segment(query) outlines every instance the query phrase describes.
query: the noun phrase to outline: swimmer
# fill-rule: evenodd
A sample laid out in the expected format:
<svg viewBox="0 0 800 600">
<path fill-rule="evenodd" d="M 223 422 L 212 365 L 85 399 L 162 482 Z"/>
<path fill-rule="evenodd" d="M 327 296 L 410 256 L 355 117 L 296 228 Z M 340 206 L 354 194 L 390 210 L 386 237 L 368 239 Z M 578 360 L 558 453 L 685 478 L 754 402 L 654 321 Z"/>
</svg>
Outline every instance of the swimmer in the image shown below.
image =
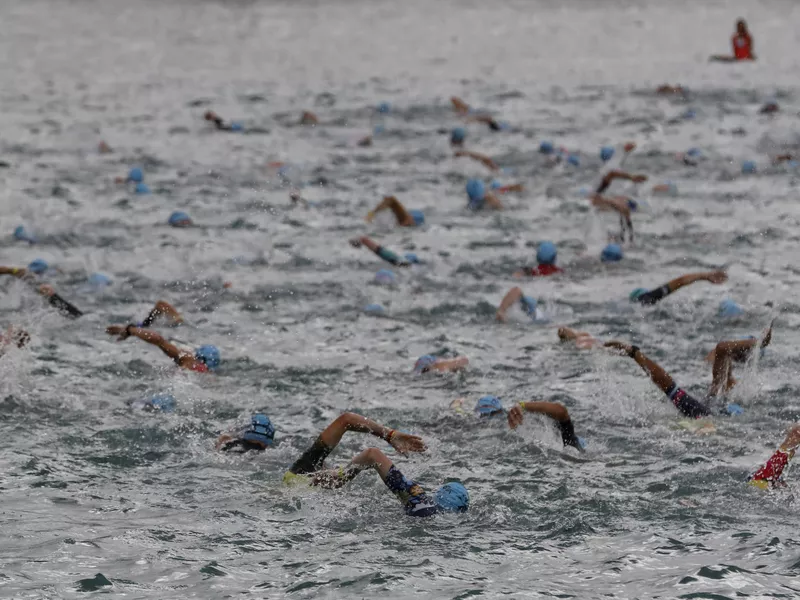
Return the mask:
<svg viewBox="0 0 800 600">
<path fill-rule="evenodd" d="M 476 211 L 482 209 L 487 206 L 495 210 L 503 210 L 503 204 L 492 191 L 488 191 L 484 182 L 479 179 L 470 179 L 466 185 L 466 190 L 468 198 L 468 208 Z"/>
<path fill-rule="evenodd" d="M 236 131 L 242 131 L 242 125 L 237 122 L 225 123 L 222 118 L 213 111 L 209 110 L 204 115 L 204 119 L 213 123 L 218 130 L 231 132 Z"/>
<path fill-rule="evenodd" d="M 726 282 L 728 279 L 727 273 L 723 270 L 702 272 L 687 274 L 672 280 L 660 287 L 649 291 L 643 288 L 638 288 L 631 292 L 629 297 L 632 302 L 637 302 L 643 305 L 654 305 L 671 294 L 686 286 L 690 285 L 699 281 L 706 281 L 718 285 Z"/>
<path fill-rule="evenodd" d="M 656 89 L 656 93 L 662 95 L 678 95 L 682 96 L 686 95 L 687 90 L 679 85 L 662 84 Z"/>
<path fill-rule="evenodd" d="M 545 415 L 554 421 L 558 427 L 564 447 L 573 447 L 582 452 L 585 450 L 582 442 L 575 433 L 573 424 L 568 411 L 566 407 L 560 403 L 540 401 L 535 401 L 531 402 L 520 402 L 511 408 L 507 413 L 508 424 L 511 429 L 515 429 L 524 421 L 524 413 L 532 413 Z"/>
<path fill-rule="evenodd" d="M 268 417 L 263 414 L 259 413 L 252 415 L 250 424 L 235 431 L 220 435 L 215 444 L 215 449 L 221 451 L 232 452 L 262 451 L 274 445 L 275 428 Z"/>
<path fill-rule="evenodd" d="M 366 221 L 370 223 L 374 220 L 376 214 L 384 210 L 391 210 L 395 217 L 398 226 L 405 227 L 414 227 L 424 225 L 424 214 L 419 210 L 407 210 L 401 202 L 394 196 L 387 196 L 372 210 L 367 214 Z"/>
<path fill-rule="evenodd" d="M 484 165 L 488 170 L 495 172 L 499 171 L 500 167 L 489 157 L 483 154 L 466 150 L 458 150 L 454 153 L 454 157 L 467 157 L 477 161 Z"/>
<path fill-rule="evenodd" d="M 379 245 L 367 236 L 363 236 L 361 237 L 350 240 L 350 244 L 355 248 L 361 247 L 362 245 L 373 252 L 381 258 L 393 265 L 401 267 L 410 267 L 412 263 L 408 260 L 400 257 L 393 252 Z"/>
<path fill-rule="evenodd" d="M 160 318 L 166 321 L 169 326 L 176 326 L 184 324 L 184 320 L 182 316 L 173 305 L 165 301 L 157 301 L 145 319 L 136 326 L 146 328 L 151 326 Z"/>
<path fill-rule="evenodd" d="M 30 341 L 30 334 L 22 328 L 12 325 L 3 332 L 0 332 L 0 356 L 4 355 L 7 348 L 12 345 L 16 345 L 20 349 L 24 348 Z"/>
<path fill-rule="evenodd" d="M 783 442 L 776 452 L 772 455 L 764 465 L 749 478 L 748 483 L 761 489 L 767 489 L 771 487 L 782 487 L 786 485 L 783 479 L 782 474 L 785 468 L 793 457 L 800 443 L 800 424 L 795 424 L 789 430 Z"/>
<path fill-rule="evenodd" d="M 220 356 L 219 351 L 214 345 L 205 345 L 196 349 L 194 353 L 180 349 L 174 344 L 164 338 L 159 334 L 134 324 L 130 324 L 126 326 L 110 326 L 105 330 L 109 335 L 118 336 L 118 341 L 123 341 L 132 336 L 140 339 L 159 348 L 181 368 L 198 372 L 208 372 L 217 368 L 220 363 Z"/>
<path fill-rule="evenodd" d="M 423 374 L 431 372 L 447 373 L 456 372 L 463 370 L 469 365 L 469 359 L 464 356 L 457 357 L 452 359 L 444 359 L 428 354 L 420 357 L 416 362 L 413 369 L 413 373 L 418 374 Z"/>
<path fill-rule="evenodd" d="M 98 145 L 98 153 L 103 154 L 108 154 L 113 152 L 113 149 L 106 142 L 101 140 Z"/>
<path fill-rule="evenodd" d="M 631 215 L 632 211 L 637 210 L 638 204 L 631 198 L 624 196 L 605 197 L 598 194 L 592 194 L 590 198 L 592 205 L 600 211 L 609 212 L 615 212 L 619 214 L 621 231 L 620 236 L 621 241 L 625 242 L 625 236 L 626 230 L 629 234 L 629 241 L 634 242 L 634 232 Z"/>
<path fill-rule="evenodd" d="M 46 263 L 39 258 L 31 263 L 27 269 L 14 267 L 4 267 L 0 266 L 0 275 L 11 275 L 26 282 L 53 307 L 63 316 L 72 318 L 76 318 L 82 316 L 83 312 L 57 294 L 52 286 L 48 284 L 36 285 L 35 275 L 43 273 L 48 267 Z"/>
<path fill-rule="evenodd" d="M 300 125 L 318 125 L 319 121 L 318 117 L 312 112 L 308 111 L 304 111 L 301 115 L 299 122 Z"/>
<path fill-rule="evenodd" d="M 284 476 L 284 484 L 303 484 L 329 489 L 341 488 L 364 470 L 375 469 L 385 484 L 398 498 L 403 505 L 407 515 L 422 517 L 432 516 L 438 512 L 465 512 L 469 504 L 469 496 L 463 485 L 454 482 L 445 484 L 433 494 L 429 494 L 417 483 L 407 479 L 386 455 L 378 448 L 369 448 L 356 455 L 347 466 L 336 469 L 325 469 L 324 461 L 337 446 L 347 431 L 368 433 L 385 441 L 404 456 L 410 452 L 423 452 L 427 448 L 420 437 L 390 429 L 362 416 L 351 413 L 344 413 L 325 428 L 309 449 L 305 451 Z"/>
<path fill-rule="evenodd" d="M 468 115 L 472 111 L 469 105 L 458 97 L 453 96 L 450 100 L 454 110 L 458 114 L 462 116 Z"/>
<path fill-rule="evenodd" d="M 492 187 L 493 192 L 497 194 L 520 193 L 524 192 L 525 189 L 524 184 L 521 183 L 505 185 L 497 185 L 493 182 Z"/>
<path fill-rule="evenodd" d="M 561 273 L 564 271 L 555 264 L 557 257 L 557 248 L 552 242 L 546 241 L 541 243 L 537 249 L 537 267 L 526 267 L 521 270 L 515 272 L 513 276 L 518 278 L 528 276 L 532 277 L 543 276 L 548 276 Z"/>
<path fill-rule="evenodd" d="M 743 19 L 739 19 L 736 23 L 736 31 L 731 39 L 733 54 L 732 56 L 726 55 L 717 55 L 711 56 L 709 60 L 721 62 L 733 62 L 747 60 L 756 60 L 756 56 L 753 53 L 753 39 L 749 31 L 746 23 Z"/>
<path fill-rule="evenodd" d="M 602 343 L 587 332 L 579 331 L 566 327 L 560 327 L 557 333 L 561 342 L 574 342 L 577 348 L 582 349 L 591 349 L 602 345 Z"/>
<path fill-rule="evenodd" d="M 502 300 L 496 312 L 496 321 L 503 323 L 507 322 L 507 313 L 510 308 L 516 304 L 519 303 L 523 311 L 534 321 L 546 321 L 547 317 L 537 310 L 537 300 L 532 297 L 524 295 L 520 287 L 516 286 L 509 290 Z"/>
<path fill-rule="evenodd" d="M 451 103 L 456 113 L 464 117 L 469 121 L 482 123 L 487 125 L 491 131 L 499 131 L 507 129 L 507 124 L 499 122 L 489 115 L 485 114 L 475 113 L 469 105 L 461 99 L 455 96 L 451 98 Z"/>
<path fill-rule="evenodd" d="M 734 360 L 740 360 L 748 356 L 758 343 L 755 339 L 719 342 L 715 349 L 715 358 L 712 370 L 712 383 L 707 394 L 707 402 L 703 403 L 689 395 L 686 391 L 679 387 L 669 374 L 657 364 L 642 353 L 638 347 L 615 341 L 604 343 L 605 347 L 617 350 L 623 355 L 631 357 L 651 378 L 653 382 L 662 390 L 684 416 L 697 419 L 709 416 L 713 413 L 708 402 L 733 388 L 736 383 L 733 373 L 732 364 Z M 741 412 L 741 407 L 730 404 L 719 412 L 734 414 Z M 771 324 L 759 346 L 763 349 L 771 342 Z"/>
</svg>

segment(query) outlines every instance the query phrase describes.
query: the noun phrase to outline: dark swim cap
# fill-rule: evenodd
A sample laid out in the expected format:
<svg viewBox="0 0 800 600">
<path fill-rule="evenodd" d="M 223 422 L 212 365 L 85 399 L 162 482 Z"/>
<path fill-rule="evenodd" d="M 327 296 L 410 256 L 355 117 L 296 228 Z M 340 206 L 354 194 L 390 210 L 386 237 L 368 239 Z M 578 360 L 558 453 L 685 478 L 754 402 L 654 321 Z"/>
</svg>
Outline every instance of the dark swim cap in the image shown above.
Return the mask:
<svg viewBox="0 0 800 600">
<path fill-rule="evenodd" d="M 441 511 L 448 512 L 467 512 L 469 505 L 469 494 L 466 488 L 460 482 L 449 482 L 440 487 L 435 494 L 436 504 Z"/>
</svg>

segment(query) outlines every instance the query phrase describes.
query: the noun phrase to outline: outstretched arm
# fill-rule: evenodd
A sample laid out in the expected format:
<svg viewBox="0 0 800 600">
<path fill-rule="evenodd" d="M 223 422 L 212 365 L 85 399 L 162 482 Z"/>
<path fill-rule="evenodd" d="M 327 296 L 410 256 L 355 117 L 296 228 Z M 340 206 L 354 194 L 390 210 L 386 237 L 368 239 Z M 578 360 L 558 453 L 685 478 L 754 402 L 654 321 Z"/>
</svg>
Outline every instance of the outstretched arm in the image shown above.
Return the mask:
<svg viewBox="0 0 800 600">
<path fill-rule="evenodd" d="M 459 150 L 454 153 L 454 157 L 468 157 L 481 163 L 492 171 L 498 171 L 499 167 L 489 156 L 475 152 L 464 150 Z"/>
<path fill-rule="evenodd" d="M 497 310 L 496 315 L 497 322 L 506 322 L 506 313 L 512 306 L 520 300 L 523 294 L 521 288 L 516 286 L 511 288 L 502 300 L 500 305 Z"/>
<path fill-rule="evenodd" d="M 611 184 L 614 180 L 619 179 L 627 180 L 636 183 L 641 183 L 647 180 L 647 176 L 642 174 L 631 174 L 623 171 L 613 170 L 606 173 L 596 192 L 599 194 L 605 191 Z"/>
<path fill-rule="evenodd" d="M 508 423 L 510 428 L 514 429 L 520 425 L 523 421 L 523 411 L 526 412 L 536 413 L 545 415 L 560 423 L 570 421 L 570 417 L 566 407 L 559 403 L 538 401 L 540 402 L 521 402 L 513 407 L 508 413 Z"/>
<path fill-rule="evenodd" d="M 10 275 L 19 278 L 24 278 L 27 273 L 26 269 L 22 268 L 0 266 L 0 275 Z"/>
<path fill-rule="evenodd" d="M 669 394 L 675 387 L 674 381 L 668 373 L 656 363 L 643 354 L 638 347 L 627 344 L 617 341 L 611 341 L 604 344 L 605 347 L 617 349 L 623 354 L 633 358 L 640 367 L 649 375 L 651 379 L 665 394 Z"/>
<path fill-rule="evenodd" d="M 395 431 L 357 414 L 347 412 L 338 417 L 320 434 L 319 440 L 331 449 L 336 447 L 345 433 L 349 431 L 368 433 L 384 440 L 397 450 L 403 454 L 410 452 L 422 452 L 427 448 L 420 437 Z"/>
<path fill-rule="evenodd" d="M 377 213 L 387 209 L 392 211 L 397 221 L 398 225 L 403 226 L 409 226 L 415 224 L 413 217 L 408 212 L 401 202 L 394 196 L 386 196 L 376 207 L 374 210 L 369 212 L 366 218 L 367 222 L 372 222 L 372 221 Z"/>
<path fill-rule="evenodd" d="M 137 337 L 146 342 L 156 346 L 171 358 L 180 364 L 183 360 L 188 358 L 194 361 L 194 357 L 187 353 L 182 351 L 157 333 L 134 325 L 126 326 L 109 326 L 106 330 L 107 334 L 119 336 L 120 341 L 124 340 L 131 336 Z"/>
<path fill-rule="evenodd" d="M 721 284 L 727 281 L 728 277 L 724 270 L 716 270 L 718 271 L 701 272 L 684 275 L 670 281 L 665 285 L 669 288 L 669 293 L 673 293 L 681 288 L 699 281 L 707 281 L 714 284 Z"/>
<path fill-rule="evenodd" d="M 410 262 L 401 258 L 391 251 L 379 245 L 368 237 L 366 236 L 361 236 L 363 237 L 351 239 L 350 244 L 357 249 L 363 245 L 384 260 L 396 266 L 404 267 L 408 267 L 412 264 Z"/>
</svg>

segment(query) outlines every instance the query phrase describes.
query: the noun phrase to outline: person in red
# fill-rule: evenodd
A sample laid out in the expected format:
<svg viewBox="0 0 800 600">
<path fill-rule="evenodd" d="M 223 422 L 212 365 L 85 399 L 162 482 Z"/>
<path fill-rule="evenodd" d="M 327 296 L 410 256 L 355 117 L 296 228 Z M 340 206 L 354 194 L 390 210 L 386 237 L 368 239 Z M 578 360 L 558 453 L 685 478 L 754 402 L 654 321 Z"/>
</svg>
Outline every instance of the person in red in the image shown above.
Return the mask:
<svg viewBox="0 0 800 600">
<path fill-rule="evenodd" d="M 527 267 L 514 273 L 514 277 L 533 276 L 531 277 L 542 276 L 548 276 L 564 272 L 563 269 L 555 265 L 557 254 L 556 246 L 551 242 L 545 241 L 540 243 L 537 250 L 537 267 Z"/>
<path fill-rule="evenodd" d="M 736 23 L 736 31 L 731 39 L 733 52 L 733 56 L 721 55 L 710 56 L 710 60 L 722 62 L 732 62 L 757 59 L 753 52 L 753 39 L 749 31 L 746 23 L 743 19 L 739 19 Z"/>
<path fill-rule="evenodd" d="M 800 443 L 800 424 L 795 424 L 790 428 L 784 441 L 779 448 L 761 468 L 750 477 L 748 483 L 761 489 L 785 485 L 782 476 L 783 471 L 793 457 Z"/>
</svg>

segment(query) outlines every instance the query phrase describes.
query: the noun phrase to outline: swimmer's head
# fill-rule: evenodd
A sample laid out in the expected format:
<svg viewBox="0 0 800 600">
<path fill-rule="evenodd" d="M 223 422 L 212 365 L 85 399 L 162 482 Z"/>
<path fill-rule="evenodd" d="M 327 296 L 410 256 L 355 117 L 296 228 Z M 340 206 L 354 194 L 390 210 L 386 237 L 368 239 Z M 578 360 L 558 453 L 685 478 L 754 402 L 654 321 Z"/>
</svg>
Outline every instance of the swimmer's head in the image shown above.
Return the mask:
<svg viewBox="0 0 800 600">
<path fill-rule="evenodd" d="M 176 400 L 172 394 L 168 393 L 158 393 L 151 397 L 144 406 L 150 410 L 168 413 L 169 412 L 173 412 L 175 409 Z"/>
<path fill-rule="evenodd" d="M 44 273 L 48 270 L 49 266 L 47 262 L 42 259 L 38 258 L 33 261 L 27 266 L 27 270 L 35 274 L 40 275 Z"/>
<path fill-rule="evenodd" d="M 479 204 L 484 201 L 486 194 L 485 185 L 483 181 L 479 179 L 470 179 L 466 185 L 466 191 L 471 205 L 474 204 Z"/>
<path fill-rule="evenodd" d="M 728 403 L 724 408 L 724 412 L 730 416 L 739 416 L 744 413 L 744 409 L 739 405 L 735 403 Z"/>
<path fill-rule="evenodd" d="M 751 160 L 744 160 L 742 164 L 741 170 L 743 174 L 754 174 L 757 170 L 757 166 L 755 161 Z"/>
<path fill-rule="evenodd" d="M 16 240 L 23 241 L 27 242 L 32 244 L 36 242 L 35 238 L 30 234 L 27 231 L 24 226 L 20 225 L 15 228 L 13 235 Z"/>
<path fill-rule="evenodd" d="M 733 318 L 738 317 L 744 314 L 743 309 L 735 302 L 731 299 L 725 299 L 720 302 L 718 313 L 721 318 Z"/>
<path fill-rule="evenodd" d="M 275 429 L 269 418 L 263 414 L 259 413 L 252 416 L 250 426 L 242 435 L 242 440 L 257 448 L 263 449 L 274 444 Z"/>
<path fill-rule="evenodd" d="M 557 249 L 554 243 L 547 241 L 543 241 L 538 245 L 536 259 L 538 264 L 552 265 L 556 262 L 557 254 Z"/>
<path fill-rule="evenodd" d="M 363 309 L 365 313 L 369 314 L 378 315 L 384 314 L 385 310 L 384 310 L 383 306 L 377 303 L 373 303 L 366 305 Z"/>
<path fill-rule="evenodd" d="M 695 118 L 696 116 L 696 112 L 695 110 L 690 108 L 685 111 L 681 116 L 683 119 L 690 120 Z"/>
<path fill-rule="evenodd" d="M 384 134 L 386 130 L 384 125 L 382 124 L 378 124 L 373 127 L 373 135 L 379 135 Z"/>
<path fill-rule="evenodd" d="M 168 220 L 168 224 L 173 227 L 190 227 L 193 223 L 188 214 L 182 211 L 175 211 L 169 216 Z"/>
<path fill-rule="evenodd" d="M 391 106 L 389 102 L 384 101 L 377 105 L 377 112 L 378 112 L 382 114 L 388 114 L 391 110 Z"/>
<path fill-rule="evenodd" d="M 606 162 L 610 160 L 614 156 L 615 150 L 613 146 L 603 146 L 600 150 L 600 157 L 602 161 Z"/>
<path fill-rule="evenodd" d="M 204 345 L 196 349 L 195 354 L 195 358 L 205 364 L 211 370 L 218 368 L 220 364 L 220 353 L 218 348 L 213 345 Z"/>
<path fill-rule="evenodd" d="M 569 164 L 573 166 L 578 167 L 580 166 L 580 160 L 579 156 L 574 154 L 570 154 L 567 159 L 568 164 Z"/>
<path fill-rule="evenodd" d="M 437 358 L 432 355 L 423 355 L 415 363 L 413 371 L 416 373 L 424 373 L 430 370 L 430 369 L 436 362 Z"/>
<path fill-rule="evenodd" d="M 627 199 L 627 204 L 629 208 L 632 212 L 634 212 L 638 210 L 638 203 L 637 201 L 630 198 Z"/>
<path fill-rule="evenodd" d="M 142 169 L 138 167 L 134 167 L 129 170 L 127 181 L 135 183 L 139 183 L 142 182 L 144 177 Z"/>
<path fill-rule="evenodd" d="M 229 124 L 229 127 L 230 131 L 235 132 L 242 131 L 244 127 L 242 123 L 234 121 Z"/>
<path fill-rule="evenodd" d="M 449 482 L 440 487 L 435 494 L 435 501 L 440 511 L 447 512 L 467 512 L 469 505 L 469 494 L 466 488 L 460 482 Z"/>
<path fill-rule="evenodd" d="M 394 273 L 388 269 L 380 269 L 375 276 L 375 282 L 381 285 L 392 285 L 396 282 L 396 278 Z"/>
<path fill-rule="evenodd" d="M 452 145 L 460 146 L 464 143 L 466 136 L 466 130 L 462 127 L 455 127 L 451 132 L 450 141 Z"/>
<path fill-rule="evenodd" d="M 413 253 L 409 252 L 404 255 L 404 257 L 409 263 L 414 264 L 422 264 L 422 262 L 415 253 Z"/>
<path fill-rule="evenodd" d="M 108 286 L 112 284 L 112 280 L 106 275 L 101 273 L 96 272 L 89 275 L 88 280 L 89 285 L 96 288 L 103 288 Z"/>
<path fill-rule="evenodd" d="M 148 185 L 142 182 L 140 182 L 136 184 L 135 189 L 135 193 L 139 195 L 145 195 L 150 194 L 150 189 Z"/>
<path fill-rule="evenodd" d="M 736 23 L 736 29 L 738 34 L 741 35 L 747 35 L 748 33 L 747 25 L 745 20 L 743 19 L 738 19 Z"/>
<path fill-rule="evenodd" d="M 522 295 L 520 299 L 520 303 L 523 310 L 528 316 L 535 320 L 537 316 L 536 308 L 538 303 L 536 299 L 530 296 Z"/>
<path fill-rule="evenodd" d="M 474 411 L 480 416 L 491 416 L 505 412 L 499 398 L 492 395 L 487 395 L 480 398 L 475 405 Z"/>
<path fill-rule="evenodd" d="M 636 301 L 639 297 L 648 292 L 648 290 L 644 288 L 636 288 L 630 293 L 629 298 L 632 301 Z"/>
<path fill-rule="evenodd" d="M 546 155 L 550 155 L 554 153 L 555 147 L 554 149 L 554 144 L 550 141 L 542 141 L 539 148 L 539 152 Z"/>
<path fill-rule="evenodd" d="M 601 260 L 604 262 L 617 262 L 622 260 L 623 256 L 623 252 L 621 247 L 617 244 L 611 243 L 604 248 L 601 253 Z"/>
</svg>

